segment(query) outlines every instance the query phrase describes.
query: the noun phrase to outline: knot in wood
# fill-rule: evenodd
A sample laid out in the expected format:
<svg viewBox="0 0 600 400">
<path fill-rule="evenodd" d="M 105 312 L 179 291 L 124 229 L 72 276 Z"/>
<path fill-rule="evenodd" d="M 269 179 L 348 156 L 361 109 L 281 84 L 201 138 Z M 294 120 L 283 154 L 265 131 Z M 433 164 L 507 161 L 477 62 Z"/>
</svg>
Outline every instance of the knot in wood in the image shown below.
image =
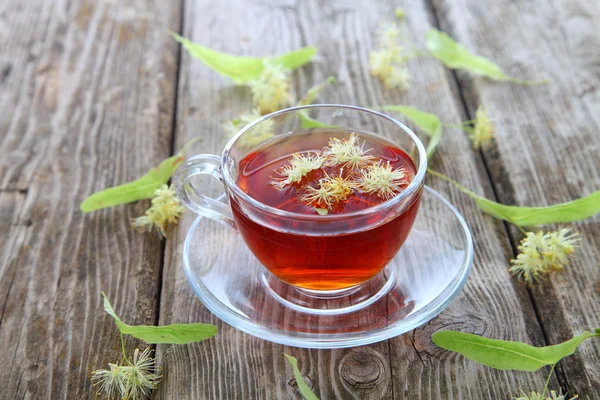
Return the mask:
<svg viewBox="0 0 600 400">
<path fill-rule="evenodd" d="M 342 358 L 339 365 L 339 374 L 343 381 L 354 388 L 369 389 L 383 384 L 387 386 L 387 380 L 389 376 L 388 370 L 389 366 L 383 357 L 375 351 L 370 349 L 357 349 L 351 351 Z"/>
</svg>

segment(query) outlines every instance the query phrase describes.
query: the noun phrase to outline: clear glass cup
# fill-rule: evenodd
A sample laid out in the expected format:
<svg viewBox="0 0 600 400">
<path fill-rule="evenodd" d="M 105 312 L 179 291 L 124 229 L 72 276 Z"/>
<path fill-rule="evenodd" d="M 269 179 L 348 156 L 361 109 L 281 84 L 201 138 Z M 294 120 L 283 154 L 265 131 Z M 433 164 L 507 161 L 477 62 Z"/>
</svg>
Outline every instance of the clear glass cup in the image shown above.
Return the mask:
<svg viewBox="0 0 600 400">
<path fill-rule="evenodd" d="M 412 227 L 420 203 L 427 161 L 425 149 L 418 137 L 402 123 L 382 113 L 348 105 L 308 105 L 281 110 L 263 117 L 245 127 L 228 142 L 221 156 L 206 154 L 193 156 L 182 165 L 173 178 L 177 194 L 186 207 L 198 214 L 237 229 L 251 251 L 269 272 L 303 293 L 314 297 L 333 298 L 354 293 L 379 274 L 400 249 Z M 386 201 L 364 210 L 339 214 L 317 215 L 301 214 L 279 209 L 262 203 L 251 197 L 238 185 L 239 163 L 249 154 L 286 135 L 305 135 L 312 129 L 330 129 L 375 134 L 385 138 L 408 154 L 414 164 L 416 172 L 410 184 L 400 193 Z M 228 204 L 201 194 L 201 188 L 193 185 L 193 178 L 199 175 L 211 175 L 223 183 Z M 275 136 L 265 135 L 265 126 Z M 345 275 L 343 281 L 338 278 Z"/>
</svg>

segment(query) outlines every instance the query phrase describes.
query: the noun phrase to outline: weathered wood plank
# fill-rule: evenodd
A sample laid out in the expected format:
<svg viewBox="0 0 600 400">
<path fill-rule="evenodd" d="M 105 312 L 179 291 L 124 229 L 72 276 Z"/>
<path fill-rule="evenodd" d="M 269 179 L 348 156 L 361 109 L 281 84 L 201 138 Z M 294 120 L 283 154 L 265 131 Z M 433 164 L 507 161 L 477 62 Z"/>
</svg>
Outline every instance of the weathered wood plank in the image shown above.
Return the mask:
<svg viewBox="0 0 600 400">
<path fill-rule="evenodd" d="M 497 145 L 483 153 L 500 200 L 506 204 L 529 205 L 544 205 L 567 201 L 586 195 L 600 188 L 600 142 L 598 117 L 600 109 L 600 37 L 598 33 L 600 6 L 599 2 L 579 1 L 481 2 L 435 0 L 434 4 L 442 27 L 470 49 L 494 60 L 510 74 L 522 78 L 531 79 L 549 77 L 553 82 L 543 87 L 524 87 L 495 83 L 463 73 L 457 75 L 471 114 L 479 103 L 485 105 L 497 123 Z M 546 283 L 536 286 L 532 293 L 546 336 L 550 343 L 557 343 L 583 331 L 600 326 L 600 272 L 598 268 L 600 253 L 600 219 L 595 217 L 574 225 L 574 229 L 580 232 L 582 240 L 576 259 L 564 272 L 553 276 Z M 560 363 L 559 373 L 565 380 L 569 393 L 579 393 L 581 398 L 600 399 L 600 373 L 596 365 L 600 356 L 600 342 L 588 340 L 576 354 Z M 522 236 L 513 228 L 510 233 L 515 242 Z"/>
<path fill-rule="evenodd" d="M 177 48 L 165 33 L 165 27 L 178 30 L 180 8 L 178 2 L 144 1 L 117 2 L 75 1 L 45 1 L 3 2 L 0 8 L 0 104 L 3 110 L 0 114 L 0 207 L 2 231 L 0 265 L 0 309 L 2 313 L 0 329 L 2 399 L 95 398 L 89 379 L 89 371 L 120 359 L 120 344 L 114 322 L 102 312 L 99 290 L 105 290 L 124 319 L 133 323 L 152 323 L 156 321 L 156 301 L 163 246 L 157 238 L 131 232 L 128 219 L 143 212 L 147 204 L 119 207 L 85 216 L 79 212 L 79 203 L 91 192 L 136 178 L 170 153 L 176 72 Z"/>
<path fill-rule="evenodd" d="M 465 290 L 442 316 L 410 334 L 373 346 L 333 351 L 288 349 L 245 335 L 218 321 L 195 298 L 185 279 L 181 266 L 181 245 L 193 217 L 187 215 L 176 237 L 168 241 L 161 300 L 160 323 L 203 321 L 217 323 L 221 330 L 219 336 L 203 343 L 185 346 L 159 346 L 165 378 L 158 391 L 159 398 L 295 398 L 291 371 L 285 364 L 281 353 L 285 351 L 297 356 L 307 380 L 321 398 L 504 398 L 522 388 L 543 385 L 545 373 L 530 374 L 497 372 L 436 349 L 430 339 L 431 334 L 444 326 L 506 339 L 523 340 L 540 345 L 543 339 L 526 291 L 511 281 L 506 271 L 511 249 L 502 224 L 481 215 L 471 203 L 453 189 L 431 180 L 433 185 L 442 189 L 465 215 L 476 237 L 476 265 Z M 233 0 L 216 4 L 209 2 L 186 2 L 183 33 L 192 39 L 224 51 L 240 54 L 264 55 L 287 51 L 303 45 L 315 44 L 320 48 L 320 58 L 294 76 L 302 91 L 331 74 L 338 78 L 338 84 L 320 97 L 323 102 L 369 105 L 399 103 L 412 104 L 437 113 L 446 121 L 464 120 L 463 109 L 451 76 L 433 60 L 421 60 L 410 65 L 415 87 L 405 95 L 384 91 L 368 74 L 367 55 L 373 47 L 374 31 L 380 22 L 393 20 L 394 2 L 326 2 L 308 1 L 295 4 L 275 2 L 246 2 L 242 10 Z M 176 139 L 179 146 L 198 134 L 206 139 L 195 150 L 199 152 L 219 152 L 225 143 L 219 124 L 250 108 L 249 92 L 221 78 L 186 55 L 182 59 L 178 97 L 178 127 Z M 440 149 L 441 156 L 434 159 L 434 167 L 491 196 L 491 190 L 479 155 L 471 151 L 469 141 L 457 131 L 449 131 Z M 408 15 L 408 36 L 414 40 L 421 40 L 432 19 L 425 3 L 405 5 Z"/>
<path fill-rule="evenodd" d="M 503 398 L 521 388 L 527 388 L 534 382 L 542 383 L 544 373 L 530 374 L 498 372 L 441 351 L 431 343 L 431 333 L 442 328 L 468 331 L 493 337 L 541 343 L 541 336 L 525 291 L 513 285 L 505 270 L 510 255 L 508 243 L 501 224 L 481 215 L 468 199 L 434 179 L 428 179 L 428 183 L 448 194 L 451 201 L 462 212 L 474 234 L 476 250 L 475 265 L 464 291 L 447 310 L 429 324 L 409 334 L 391 340 L 391 360 L 395 398 Z M 443 121 L 455 122 L 464 119 L 462 104 L 445 70 L 435 60 L 419 59 L 410 63 L 410 71 L 413 76 L 413 87 L 406 93 L 385 91 L 366 74 L 368 52 L 374 45 L 374 32 L 382 21 L 393 21 L 395 3 L 384 4 L 356 4 L 354 9 L 338 19 L 318 17 L 333 14 L 314 11 L 304 26 L 313 41 L 321 43 L 322 52 L 335 55 L 341 46 L 335 41 L 328 41 L 328 37 L 345 38 L 347 43 L 343 52 L 343 64 L 349 70 L 355 72 L 343 80 L 343 84 L 356 89 L 358 81 L 363 88 L 354 92 L 357 104 L 409 104 L 438 114 Z M 448 175 L 461 180 L 480 191 L 492 196 L 485 171 L 478 155 L 472 152 L 468 140 L 457 131 L 446 130 L 438 155 L 431 162 L 432 167 Z M 408 44 L 420 43 L 433 21 L 425 2 L 407 2 L 403 6 L 407 14 L 406 31 Z M 341 33 L 331 34 L 331 30 L 309 30 L 310 26 L 340 27 Z M 337 91 L 333 101 L 346 101 L 351 97 L 342 91 Z"/>
</svg>

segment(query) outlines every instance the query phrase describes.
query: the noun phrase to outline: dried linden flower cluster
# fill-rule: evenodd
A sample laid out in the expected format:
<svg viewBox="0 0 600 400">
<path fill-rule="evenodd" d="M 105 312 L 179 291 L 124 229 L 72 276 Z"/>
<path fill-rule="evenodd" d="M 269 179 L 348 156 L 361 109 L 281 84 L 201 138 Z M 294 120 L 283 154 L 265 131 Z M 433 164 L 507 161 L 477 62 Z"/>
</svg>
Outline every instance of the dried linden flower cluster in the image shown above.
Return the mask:
<svg viewBox="0 0 600 400">
<path fill-rule="evenodd" d="M 288 164 L 282 167 L 276 171 L 277 176 L 272 184 L 277 190 L 284 190 L 292 185 L 301 183 L 303 178 L 313 171 L 326 167 L 340 166 L 339 176 L 332 176 L 325 172 L 323 177 L 319 179 L 317 188 L 306 184 L 299 191 L 299 200 L 315 208 L 330 210 L 335 204 L 346 200 L 356 189 L 368 194 L 374 194 L 385 200 L 390 198 L 401 192 L 408 183 L 404 169 L 400 168 L 393 169 L 389 161 L 385 163 L 373 155 L 368 154 L 371 149 L 364 150 L 365 141 L 359 144 L 359 137 L 353 132 L 348 139 L 331 138 L 327 147 L 319 152 L 293 155 Z"/>
<path fill-rule="evenodd" d="M 400 34 L 399 28 L 395 25 L 390 24 L 382 27 L 379 34 L 379 49 L 370 53 L 369 58 L 369 63 L 371 75 L 380 79 L 387 89 L 393 89 L 397 88 L 403 90 L 409 89 L 410 83 L 410 75 L 406 66 L 406 62 L 408 58 L 404 53 L 404 48 L 398 45 Z"/>
<path fill-rule="evenodd" d="M 92 381 L 94 386 L 98 388 L 98 393 L 110 399 L 118 399 L 139 400 L 147 397 L 160 381 L 161 377 L 156 366 L 155 361 L 150 355 L 152 350 L 147 347 L 142 353 L 137 348 L 134 353 L 133 360 L 126 360 L 126 363 L 122 365 L 109 363 L 109 369 L 100 369 L 92 372 Z"/>
<path fill-rule="evenodd" d="M 268 114 L 290 105 L 293 100 L 290 91 L 290 84 L 289 71 L 284 69 L 281 65 L 266 61 L 264 63 L 264 69 L 259 78 L 249 83 L 253 98 L 254 104 L 261 114 Z"/>
<path fill-rule="evenodd" d="M 520 252 L 517 257 L 511 261 L 510 272 L 526 283 L 530 285 L 544 275 L 554 271 L 563 269 L 569 262 L 575 250 L 576 243 L 578 242 L 577 233 L 571 233 L 571 228 L 563 228 L 558 231 L 548 232 L 539 231 L 536 233 L 528 232 L 518 248 Z"/>
<path fill-rule="evenodd" d="M 168 187 L 165 183 L 163 186 L 155 191 L 155 196 L 151 202 L 151 207 L 146 211 L 144 215 L 131 220 L 132 227 L 141 231 L 151 231 L 155 228 L 162 237 L 166 237 L 169 224 L 176 224 L 185 210 L 180 201 L 177 197 L 175 191 L 172 186 Z"/>
</svg>

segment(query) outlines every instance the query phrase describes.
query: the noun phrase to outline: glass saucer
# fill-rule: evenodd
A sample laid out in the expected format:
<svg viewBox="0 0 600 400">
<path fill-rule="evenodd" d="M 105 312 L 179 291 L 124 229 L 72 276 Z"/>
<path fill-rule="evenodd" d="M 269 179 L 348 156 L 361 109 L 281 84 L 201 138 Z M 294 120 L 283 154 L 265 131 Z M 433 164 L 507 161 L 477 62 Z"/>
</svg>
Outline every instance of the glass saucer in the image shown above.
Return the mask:
<svg viewBox="0 0 600 400">
<path fill-rule="evenodd" d="M 473 246 L 470 232 L 462 216 L 447 200 L 434 190 L 425 186 L 421 206 L 413 228 L 398 254 L 382 272 L 355 290 L 324 298 L 312 293 L 291 287 L 268 272 L 252 254 L 236 230 L 204 217 L 198 217 L 191 226 L 184 243 L 183 262 L 186 275 L 196 295 L 211 312 L 231 326 L 259 338 L 289 346 L 330 349 L 366 345 L 393 337 L 414 329 L 432 319 L 444 310 L 463 287 L 471 267 L 473 255 Z"/>
</svg>

